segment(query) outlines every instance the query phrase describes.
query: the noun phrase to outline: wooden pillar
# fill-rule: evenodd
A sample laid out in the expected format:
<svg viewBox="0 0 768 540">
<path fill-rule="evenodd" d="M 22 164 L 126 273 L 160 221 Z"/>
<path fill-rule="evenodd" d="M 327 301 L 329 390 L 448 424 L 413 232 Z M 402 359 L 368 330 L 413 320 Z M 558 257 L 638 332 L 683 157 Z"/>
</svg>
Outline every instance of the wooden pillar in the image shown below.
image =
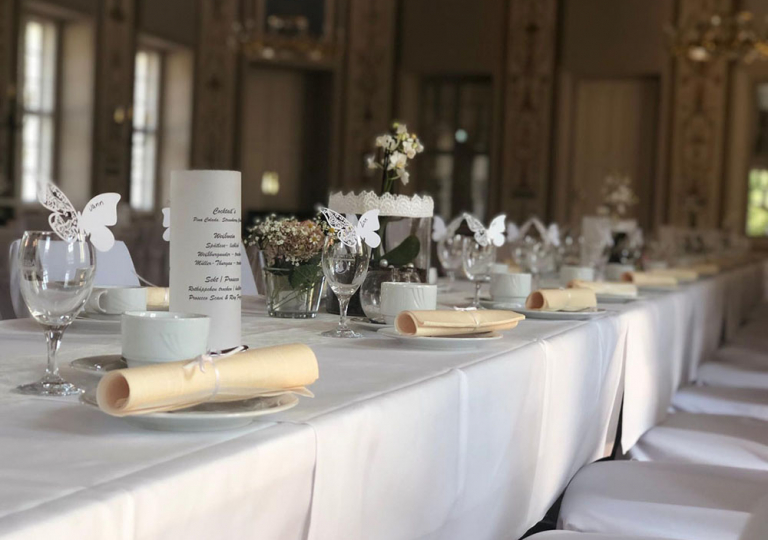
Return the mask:
<svg viewBox="0 0 768 540">
<path fill-rule="evenodd" d="M 558 0 L 507 0 L 505 53 L 502 74 L 502 98 L 503 106 L 499 174 L 494 175 L 497 185 L 492 187 L 492 192 L 498 196 L 492 199 L 492 211 L 506 211 L 510 219 L 520 222 L 533 215 L 547 218 L 551 152 L 552 110 L 557 31 Z"/>
<path fill-rule="evenodd" d="M 684 226 L 717 227 L 720 223 L 724 166 L 725 132 L 727 125 L 727 109 L 729 66 L 728 61 L 721 59 L 697 63 L 684 58 L 676 59 L 673 98 L 672 137 L 669 204 L 668 214 L 671 223 Z M 733 9 L 733 0 L 679 0 L 678 26 L 686 26 L 697 20 L 705 20 L 717 13 L 727 13 Z"/>
<path fill-rule="evenodd" d="M 235 120 L 237 85 L 238 54 L 230 45 L 231 32 L 238 13 L 239 0 L 199 0 L 199 26 L 195 83 L 193 133 L 191 164 L 195 168 L 218 169 L 232 169 L 234 165 L 236 124 Z"/>
<path fill-rule="evenodd" d="M 13 158 L 15 154 L 14 145 L 14 131 L 17 89 L 18 23 L 19 16 L 18 5 L 18 0 L 0 0 L 0 197 L 12 198 L 14 194 L 13 186 L 14 181 Z"/>
<path fill-rule="evenodd" d="M 353 0 L 347 3 L 349 7 L 347 28 L 346 67 L 343 80 L 344 92 L 341 135 L 342 139 L 340 179 L 331 179 L 332 188 L 349 190 L 363 188 L 365 173 L 365 156 L 373 150 L 374 137 L 388 130 L 392 117 L 392 108 L 397 0 Z"/>
<path fill-rule="evenodd" d="M 99 15 L 95 105 L 93 193 L 118 192 L 127 202 L 130 181 L 132 120 L 133 79 L 135 55 L 136 15 L 136 0 L 104 0 L 99 3 L 101 9 Z"/>
</svg>

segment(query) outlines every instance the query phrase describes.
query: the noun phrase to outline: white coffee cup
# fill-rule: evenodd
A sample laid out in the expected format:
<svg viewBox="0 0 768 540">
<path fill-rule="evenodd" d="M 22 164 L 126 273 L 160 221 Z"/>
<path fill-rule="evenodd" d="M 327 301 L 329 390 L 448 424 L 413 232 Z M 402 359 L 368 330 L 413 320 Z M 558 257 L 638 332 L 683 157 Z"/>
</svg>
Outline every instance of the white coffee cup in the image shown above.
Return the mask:
<svg viewBox="0 0 768 540">
<path fill-rule="evenodd" d="M 624 273 L 631 272 L 635 271 L 635 266 L 630 264 L 610 263 L 606 265 L 605 272 L 605 277 L 606 281 L 617 282 L 621 281 L 621 277 Z"/>
<path fill-rule="evenodd" d="M 135 311 L 122 314 L 121 328 L 122 355 L 129 367 L 191 359 L 207 352 L 210 327 L 210 318 L 204 315 L 174 312 Z"/>
<path fill-rule="evenodd" d="M 399 282 L 384 282 L 381 286 L 381 312 L 384 318 L 386 324 L 394 324 L 394 320 L 400 312 L 408 310 L 432 310 L 436 309 L 437 287 L 434 285 L 419 283 Z"/>
<path fill-rule="evenodd" d="M 532 283 L 532 276 L 528 273 L 495 273 L 491 275 L 490 288 L 491 296 L 493 300 L 504 301 L 511 301 L 524 300 L 531 293 Z"/>
<path fill-rule="evenodd" d="M 595 277 L 594 268 L 581 266 L 563 265 L 560 270 L 560 280 L 562 285 L 566 285 L 573 280 L 594 281 Z"/>
<path fill-rule="evenodd" d="M 142 311 L 146 310 L 147 304 L 147 296 L 146 289 L 142 287 L 108 286 L 94 288 L 84 308 L 87 313 L 106 315 L 119 315 L 127 311 Z"/>
</svg>

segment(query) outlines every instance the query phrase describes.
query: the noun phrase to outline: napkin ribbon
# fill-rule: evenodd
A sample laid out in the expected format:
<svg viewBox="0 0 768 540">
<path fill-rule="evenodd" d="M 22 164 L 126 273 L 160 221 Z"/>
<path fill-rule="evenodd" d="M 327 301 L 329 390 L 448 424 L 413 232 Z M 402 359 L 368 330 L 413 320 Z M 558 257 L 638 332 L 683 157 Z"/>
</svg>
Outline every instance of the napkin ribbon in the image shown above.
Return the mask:
<svg viewBox="0 0 768 540">
<path fill-rule="evenodd" d="M 197 357 L 190 360 L 183 366 L 185 370 L 190 369 L 199 368 L 201 373 L 206 373 L 206 365 L 209 364 L 213 368 L 215 376 L 215 383 L 213 391 L 208 399 L 213 399 L 218 393 L 220 389 L 220 373 L 216 364 L 216 360 L 232 356 L 245 350 L 246 346 L 239 346 L 224 353 L 221 352 L 207 353 L 202 354 Z"/>
</svg>

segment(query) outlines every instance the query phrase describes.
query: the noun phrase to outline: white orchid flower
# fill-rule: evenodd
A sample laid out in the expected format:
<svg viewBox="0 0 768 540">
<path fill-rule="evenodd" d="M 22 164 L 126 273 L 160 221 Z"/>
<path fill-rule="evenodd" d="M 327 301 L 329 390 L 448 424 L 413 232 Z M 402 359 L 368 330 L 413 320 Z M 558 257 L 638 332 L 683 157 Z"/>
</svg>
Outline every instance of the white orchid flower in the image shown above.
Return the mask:
<svg viewBox="0 0 768 540">
<path fill-rule="evenodd" d="M 379 165 L 374 159 L 374 157 L 370 156 L 367 159 L 367 167 L 370 169 L 376 169 L 380 166 Z"/>
<path fill-rule="evenodd" d="M 393 137 L 389 135 L 381 135 L 376 138 L 376 146 L 384 149 L 388 151 L 392 151 L 396 149 L 398 145 L 398 141 Z"/>
<path fill-rule="evenodd" d="M 399 177 L 403 184 L 403 185 L 407 185 L 409 182 L 409 173 L 407 170 L 403 169 L 402 171 L 399 171 Z"/>
<path fill-rule="evenodd" d="M 407 164 L 407 156 L 399 151 L 395 151 L 389 156 L 388 170 L 397 169 L 401 170 L 405 168 Z"/>
<path fill-rule="evenodd" d="M 416 155 L 417 151 L 412 140 L 407 140 L 403 142 L 402 149 L 409 159 L 413 159 Z"/>
<path fill-rule="evenodd" d="M 407 135 L 407 126 L 404 124 L 398 124 L 396 128 L 396 131 L 397 135 Z"/>
</svg>

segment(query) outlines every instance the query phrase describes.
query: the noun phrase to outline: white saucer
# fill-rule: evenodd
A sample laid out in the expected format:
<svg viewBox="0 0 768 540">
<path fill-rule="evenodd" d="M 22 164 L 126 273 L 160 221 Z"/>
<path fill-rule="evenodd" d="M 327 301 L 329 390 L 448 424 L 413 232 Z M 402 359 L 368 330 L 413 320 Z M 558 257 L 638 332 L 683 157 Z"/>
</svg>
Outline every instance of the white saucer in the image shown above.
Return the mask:
<svg viewBox="0 0 768 540">
<path fill-rule="evenodd" d="M 437 337 L 413 336 L 401 335 L 393 328 L 385 328 L 378 331 L 378 334 L 395 339 L 412 347 L 421 349 L 444 350 L 473 349 L 479 346 L 493 342 L 502 338 L 501 334 L 494 332 L 489 332 L 482 334 L 478 334 L 459 336 L 441 336 Z"/>
<path fill-rule="evenodd" d="M 608 312 L 604 309 L 598 308 L 592 311 L 552 311 L 532 310 L 523 307 L 514 309 L 516 312 L 526 316 L 527 319 L 560 320 L 587 320 L 605 315 Z"/>
<path fill-rule="evenodd" d="M 217 403 L 213 402 L 203 404 L 184 410 L 121 417 L 127 422 L 141 428 L 162 431 L 185 432 L 197 432 L 227 430 L 246 426 L 261 416 L 278 413 L 292 408 L 298 404 L 299 398 L 290 392 L 272 397 L 260 397 L 241 401 Z M 96 407 L 94 391 L 81 395 L 80 401 L 89 406 Z"/>
</svg>

